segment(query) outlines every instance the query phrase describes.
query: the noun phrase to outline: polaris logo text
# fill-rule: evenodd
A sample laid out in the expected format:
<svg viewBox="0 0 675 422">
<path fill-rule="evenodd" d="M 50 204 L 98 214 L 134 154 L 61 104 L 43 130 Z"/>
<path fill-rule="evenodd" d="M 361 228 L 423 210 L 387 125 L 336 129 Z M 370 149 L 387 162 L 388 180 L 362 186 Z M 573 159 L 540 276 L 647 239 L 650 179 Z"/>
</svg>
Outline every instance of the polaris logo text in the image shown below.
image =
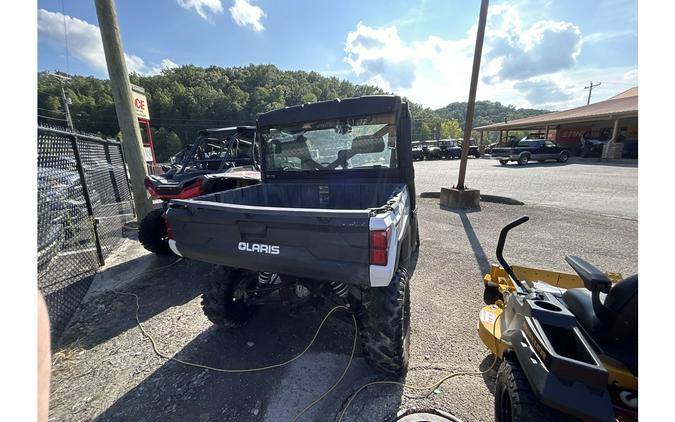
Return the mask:
<svg viewBox="0 0 675 422">
<path fill-rule="evenodd" d="M 273 245 L 262 244 L 243 242 L 239 242 L 238 247 L 239 251 L 246 251 L 251 252 L 264 253 L 277 255 L 281 252 L 279 246 Z"/>
</svg>

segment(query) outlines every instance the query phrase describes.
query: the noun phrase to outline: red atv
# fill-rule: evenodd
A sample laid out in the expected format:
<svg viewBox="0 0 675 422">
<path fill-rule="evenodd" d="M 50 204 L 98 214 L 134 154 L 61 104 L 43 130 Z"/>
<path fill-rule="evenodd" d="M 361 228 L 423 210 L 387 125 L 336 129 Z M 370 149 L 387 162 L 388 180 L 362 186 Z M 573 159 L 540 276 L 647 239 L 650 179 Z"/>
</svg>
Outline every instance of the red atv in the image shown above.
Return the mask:
<svg viewBox="0 0 675 422">
<path fill-rule="evenodd" d="M 202 130 L 194 143 L 172 158 L 170 166 L 163 175 L 150 175 L 145 180 L 145 185 L 151 197 L 163 201 L 161 208 L 155 209 L 143 218 L 139 225 L 138 237 L 140 242 L 148 251 L 164 255 L 173 253 L 169 246 L 164 214 L 171 199 L 187 199 L 210 193 L 223 191 L 257 184 L 260 180 L 260 173 L 256 158 L 258 150 L 255 144 L 255 126 L 240 126 L 227 128 Z"/>
</svg>

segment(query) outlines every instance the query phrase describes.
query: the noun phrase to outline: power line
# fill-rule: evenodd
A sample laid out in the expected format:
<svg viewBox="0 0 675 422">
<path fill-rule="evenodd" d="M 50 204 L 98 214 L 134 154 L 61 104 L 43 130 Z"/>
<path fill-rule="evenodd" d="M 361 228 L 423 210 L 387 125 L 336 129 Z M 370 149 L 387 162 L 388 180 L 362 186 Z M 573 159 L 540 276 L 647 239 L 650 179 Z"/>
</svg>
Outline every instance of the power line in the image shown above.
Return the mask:
<svg viewBox="0 0 675 422">
<path fill-rule="evenodd" d="M 48 116 L 39 115 L 36 117 L 41 118 L 43 118 L 53 120 L 64 121 L 68 122 L 67 121 L 66 119 L 50 117 Z"/>
<path fill-rule="evenodd" d="M 39 110 L 40 110 L 48 112 L 62 114 L 66 114 L 63 111 L 53 110 L 43 108 L 39 107 L 36 108 Z"/>
<path fill-rule="evenodd" d="M 66 71 L 69 75 L 70 74 L 69 63 L 69 54 L 68 35 L 66 19 L 64 3 L 64 0 L 61 0 L 62 12 L 63 19 L 64 33 L 65 44 L 66 56 L 65 54 L 66 62 Z"/>
<path fill-rule="evenodd" d="M 590 104 L 590 101 L 593 88 L 601 85 L 603 83 L 601 82 L 596 83 L 598 84 L 593 84 L 593 82 L 591 81 L 589 86 L 584 87 L 584 89 L 589 89 L 589 93 L 587 103 L 587 105 Z"/>
</svg>

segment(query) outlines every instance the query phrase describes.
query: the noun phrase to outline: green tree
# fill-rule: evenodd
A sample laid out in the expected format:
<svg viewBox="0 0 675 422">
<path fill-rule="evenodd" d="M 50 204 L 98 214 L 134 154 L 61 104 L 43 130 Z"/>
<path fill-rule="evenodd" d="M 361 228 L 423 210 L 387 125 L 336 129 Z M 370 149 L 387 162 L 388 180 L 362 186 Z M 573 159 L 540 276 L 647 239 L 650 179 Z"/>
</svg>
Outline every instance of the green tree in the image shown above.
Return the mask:
<svg viewBox="0 0 675 422">
<path fill-rule="evenodd" d="M 440 125 L 440 137 L 443 139 L 452 138 L 454 139 L 462 137 L 462 130 L 460 126 L 459 121 L 455 119 L 448 120 L 444 120 Z"/>
<path fill-rule="evenodd" d="M 159 130 L 152 128 L 152 134 L 155 156 L 157 162 L 162 163 L 168 162 L 169 157 L 179 152 L 183 145 L 179 136 L 174 132 L 161 127 Z"/>
</svg>

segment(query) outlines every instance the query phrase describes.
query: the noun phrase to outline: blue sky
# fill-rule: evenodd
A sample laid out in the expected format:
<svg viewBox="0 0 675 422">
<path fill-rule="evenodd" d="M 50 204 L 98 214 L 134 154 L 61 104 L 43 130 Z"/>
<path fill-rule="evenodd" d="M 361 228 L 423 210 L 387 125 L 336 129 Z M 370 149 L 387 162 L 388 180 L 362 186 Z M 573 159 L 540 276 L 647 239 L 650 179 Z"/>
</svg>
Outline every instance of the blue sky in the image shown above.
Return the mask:
<svg viewBox="0 0 675 422">
<path fill-rule="evenodd" d="M 467 101 L 479 1 L 457 0 L 402 1 L 218 0 L 117 0 L 118 16 L 129 69 L 146 74 L 154 74 L 165 68 L 183 64 L 232 66 L 271 63 L 282 69 L 315 71 L 360 83 L 372 83 L 435 109 L 453 101 Z M 495 100 L 514 105 L 559 109 L 586 104 L 584 87 L 590 80 L 603 82 L 593 93 L 593 100 L 602 100 L 637 84 L 637 1 L 612 0 L 580 1 L 565 0 L 551 1 L 491 1 L 478 94 L 478 99 Z M 38 0 L 38 69 L 43 70 L 61 70 L 76 74 L 107 77 L 93 1 L 63 0 Z"/>
</svg>

